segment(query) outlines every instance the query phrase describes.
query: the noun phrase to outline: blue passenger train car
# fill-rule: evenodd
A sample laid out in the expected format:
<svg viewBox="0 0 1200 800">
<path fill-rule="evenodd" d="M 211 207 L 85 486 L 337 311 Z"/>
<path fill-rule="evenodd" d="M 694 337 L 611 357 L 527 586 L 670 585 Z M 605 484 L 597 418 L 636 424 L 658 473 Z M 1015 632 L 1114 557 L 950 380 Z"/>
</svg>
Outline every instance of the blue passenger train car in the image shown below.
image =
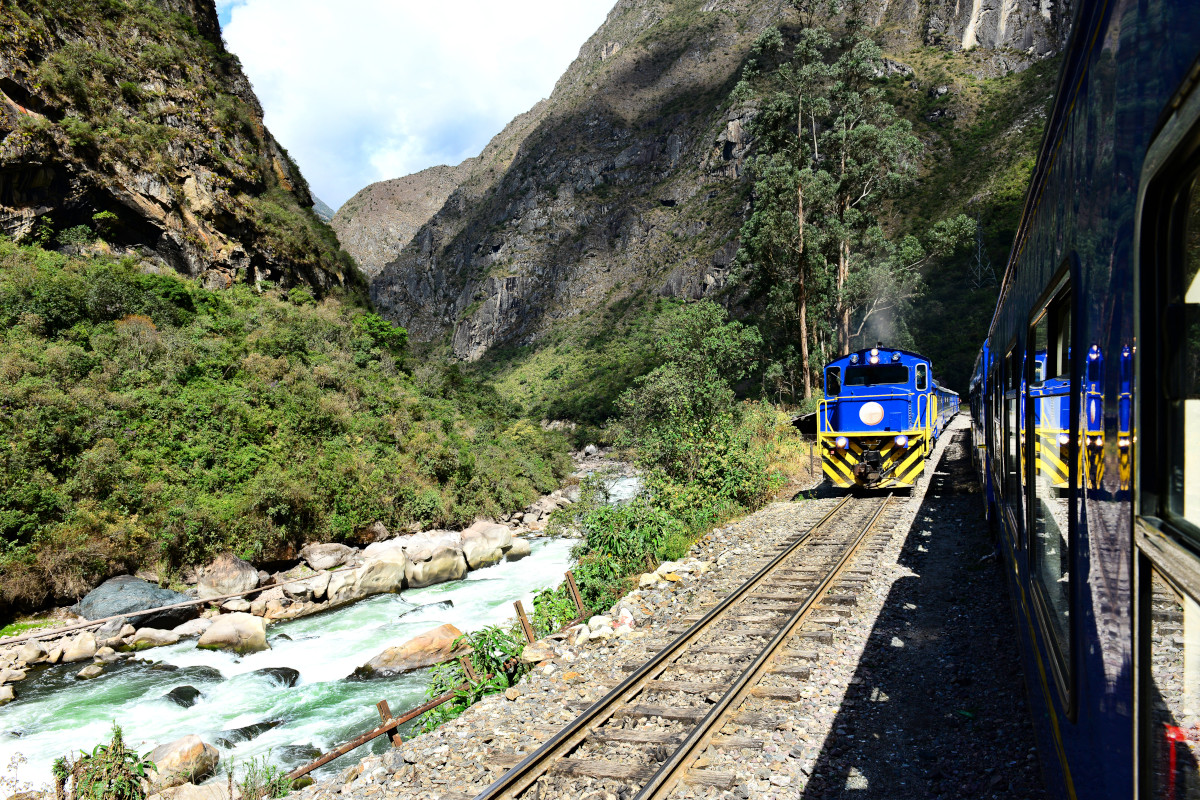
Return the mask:
<svg viewBox="0 0 1200 800">
<path fill-rule="evenodd" d="M 929 359 L 904 350 L 883 348 L 881 343 L 874 348 L 854 352 L 826 364 L 824 371 L 825 396 L 818 407 L 818 440 L 825 474 L 834 486 L 870 488 L 911 487 L 922 474 L 924 463 L 941 431 L 959 409 L 959 395 L 935 383 Z"/>
<path fill-rule="evenodd" d="M 993 318 L 970 385 L 976 460 L 1011 590 L 1036 731 L 1051 796 L 1108 800 L 1200 798 L 1200 7 L 1195 0 L 1111 0 L 1080 3 L 1063 61 L 1058 89 Z"/>
</svg>

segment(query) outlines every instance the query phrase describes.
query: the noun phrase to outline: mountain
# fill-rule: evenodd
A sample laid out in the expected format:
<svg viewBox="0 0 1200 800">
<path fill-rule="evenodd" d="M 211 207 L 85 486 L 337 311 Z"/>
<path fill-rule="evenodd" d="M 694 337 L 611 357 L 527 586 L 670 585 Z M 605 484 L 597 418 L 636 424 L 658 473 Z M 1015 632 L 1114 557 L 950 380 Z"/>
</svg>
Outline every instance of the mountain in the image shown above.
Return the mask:
<svg viewBox="0 0 1200 800">
<path fill-rule="evenodd" d="M 335 234 L 310 211 L 315 202 L 299 169 L 263 125 L 263 112 L 236 58 L 223 46 L 214 0 L 5 0 L 0 3 L 0 174 L 0 231 L 18 240 L 82 246 L 99 236 L 108 247 L 152 257 L 213 287 L 269 281 L 285 286 L 304 283 L 321 293 L 336 286 L 362 285 L 362 278 L 348 255 L 340 251 Z"/>
<path fill-rule="evenodd" d="M 313 204 L 312 209 L 315 215 L 324 223 L 329 224 L 335 215 L 335 211 L 319 198 L 313 195 Z"/>
<path fill-rule="evenodd" d="M 408 231 L 424 218 L 437 196 L 418 175 L 369 187 L 359 194 L 375 212 L 360 223 L 353 214 L 335 223 L 346 242 L 369 236 L 371 293 L 381 312 L 408 328 L 415 340 L 446 345 L 457 359 L 474 360 L 567 339 L 586 345 L 618 319 L 646 310 L 656 297 L 713 298 L 736 307 L 740 293 L 733 267 L 739 229 L 752 201 L 746 161 L 753 156 L 754 105 L 740 106 L 729 98 L 759 34 L 772 24 L 793 37 L 803 23 L 790 4 L 768 0 L 619 0 L 600 29 L 589 39 L 550 95 L 488 146 L 513 156 L 469 161 L 456 168 L 461 182 L 406 243 Z M 1014 168 L 1034 153 L 1054 72 L 1053 55 L 1065 37 L 1071 7 L 1024 0 L 1003 3 L 926 0 L 919 2 L 866 4 L 866 17 L 895 74 L 887 89 L 925 144 L 923 191 L 937 184 L 916 203 L 930 217 L 967 206 L 987 207 Z M 995 260 L 1002 262 L 1007 241 L 983 208 Z M 993 143 L 968 154 L 958 142 L 975 141 L 986 131 Z M 438 175 L 439 191 L 456 177 L 445 170 Z M 901 228 L 914 222 L 901 210 L 893 224 Z M 963 180 L 945 179 L 951 166 Z"/>
</svg>

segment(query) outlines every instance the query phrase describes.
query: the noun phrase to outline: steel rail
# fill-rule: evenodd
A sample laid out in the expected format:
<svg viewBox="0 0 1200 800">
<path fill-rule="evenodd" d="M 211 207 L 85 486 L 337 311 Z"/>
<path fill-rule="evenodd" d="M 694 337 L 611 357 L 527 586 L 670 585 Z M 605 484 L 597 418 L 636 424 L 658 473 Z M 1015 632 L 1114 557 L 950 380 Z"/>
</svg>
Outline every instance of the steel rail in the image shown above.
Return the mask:
<svg viewBox="0 0 1200 800">
<path fill-rule="evenodd" d="M 703 617 L 605 695 L 590 706 L 547 741 L 476 796 L 476 800 L 491 800 L 502 797 L 514 798 L 529 787 L 548 771 L 555 761 L 566 756 L 583 742 L 594 729 L 611 718 L 622 704 L 626 703 L 642 691 L 680 656 L 730 608 L 753 590 L 784 561 L 796 552 L 816 531 L 827 523 L 852 500 L 852 495 L 847 495 L 832 509 L 746 581 L 710 610 Z"/>
<path fill-rule="evenodd" d="M 790 618 L 750 666 L 742 672 L 732 685 L 636 795 L 634 800 L 662 800 L 668 797 L 684 774 L 708 747 L 713 737 L 726 722 L 730 711 L 738 708 L 749 695 L 770 664 L 806 619 L 858 550 L 894 496 L 889 493 L 846 550 L 818 585 L 812 589 L 803 604 Z"/>
</svg>

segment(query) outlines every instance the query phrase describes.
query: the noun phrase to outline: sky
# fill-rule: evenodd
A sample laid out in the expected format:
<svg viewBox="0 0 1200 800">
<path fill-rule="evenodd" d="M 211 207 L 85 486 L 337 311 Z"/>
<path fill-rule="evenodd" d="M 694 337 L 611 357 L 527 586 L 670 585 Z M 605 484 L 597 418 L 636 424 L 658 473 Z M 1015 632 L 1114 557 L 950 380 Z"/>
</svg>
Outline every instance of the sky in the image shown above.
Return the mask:
<svg viewBox="0 0 1200 800">
<path fill-rule="evenodd" d="M 437 164 L 456 164 L 477 154 L 512 119 L 548 95 L 589 36 L 601 25 L 616 0 L 249 0 L 215 0 L 226 45 L 239 58 L 263 106 L 266 125 L 296 161 L 318 197 L 335 209 L 368 183 L 406 175 Z"/>
</svg>

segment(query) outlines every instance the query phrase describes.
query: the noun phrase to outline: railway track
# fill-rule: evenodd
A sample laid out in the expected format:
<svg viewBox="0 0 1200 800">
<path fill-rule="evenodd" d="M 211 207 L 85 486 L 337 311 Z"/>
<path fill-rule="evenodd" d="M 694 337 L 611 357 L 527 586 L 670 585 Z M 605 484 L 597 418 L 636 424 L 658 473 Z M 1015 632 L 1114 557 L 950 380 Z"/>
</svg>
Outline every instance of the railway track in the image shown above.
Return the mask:
<svg viewBox="0 0 1200 800">
<path fill-rule="evenodd" d="M 742 710 L 751 698 L 785 701 L 799 699 L 819 645 L 833 641 L 828 625 L 835 624 L 855 601 L 855 584 L 865 581 L 872 565 L 864 563 L 885 544 L 870 545 L 871 535 L 888 509 L 892 495 L 872 498 L 846 497 L 810 528 L 788 538 L 759 572 L 711 608 L 681 619 L 687 626 L 670 630 L 679 634 L 644 662 L 624 665 L 631 674 L 477 796 L 477 800 L 505 798 L 539 800 L 576 795 L 575 779 L 588 778 L 623 800 L 666 798 L 681 784 L 731 788 L 735 775 L 704 769 L 703 755 L 711 747 L 762 747 L 752 736 L 721 734 L 729 722 L 747 729 L 774 729 L 774 718 L 768 713 Z"/>
</svg>

